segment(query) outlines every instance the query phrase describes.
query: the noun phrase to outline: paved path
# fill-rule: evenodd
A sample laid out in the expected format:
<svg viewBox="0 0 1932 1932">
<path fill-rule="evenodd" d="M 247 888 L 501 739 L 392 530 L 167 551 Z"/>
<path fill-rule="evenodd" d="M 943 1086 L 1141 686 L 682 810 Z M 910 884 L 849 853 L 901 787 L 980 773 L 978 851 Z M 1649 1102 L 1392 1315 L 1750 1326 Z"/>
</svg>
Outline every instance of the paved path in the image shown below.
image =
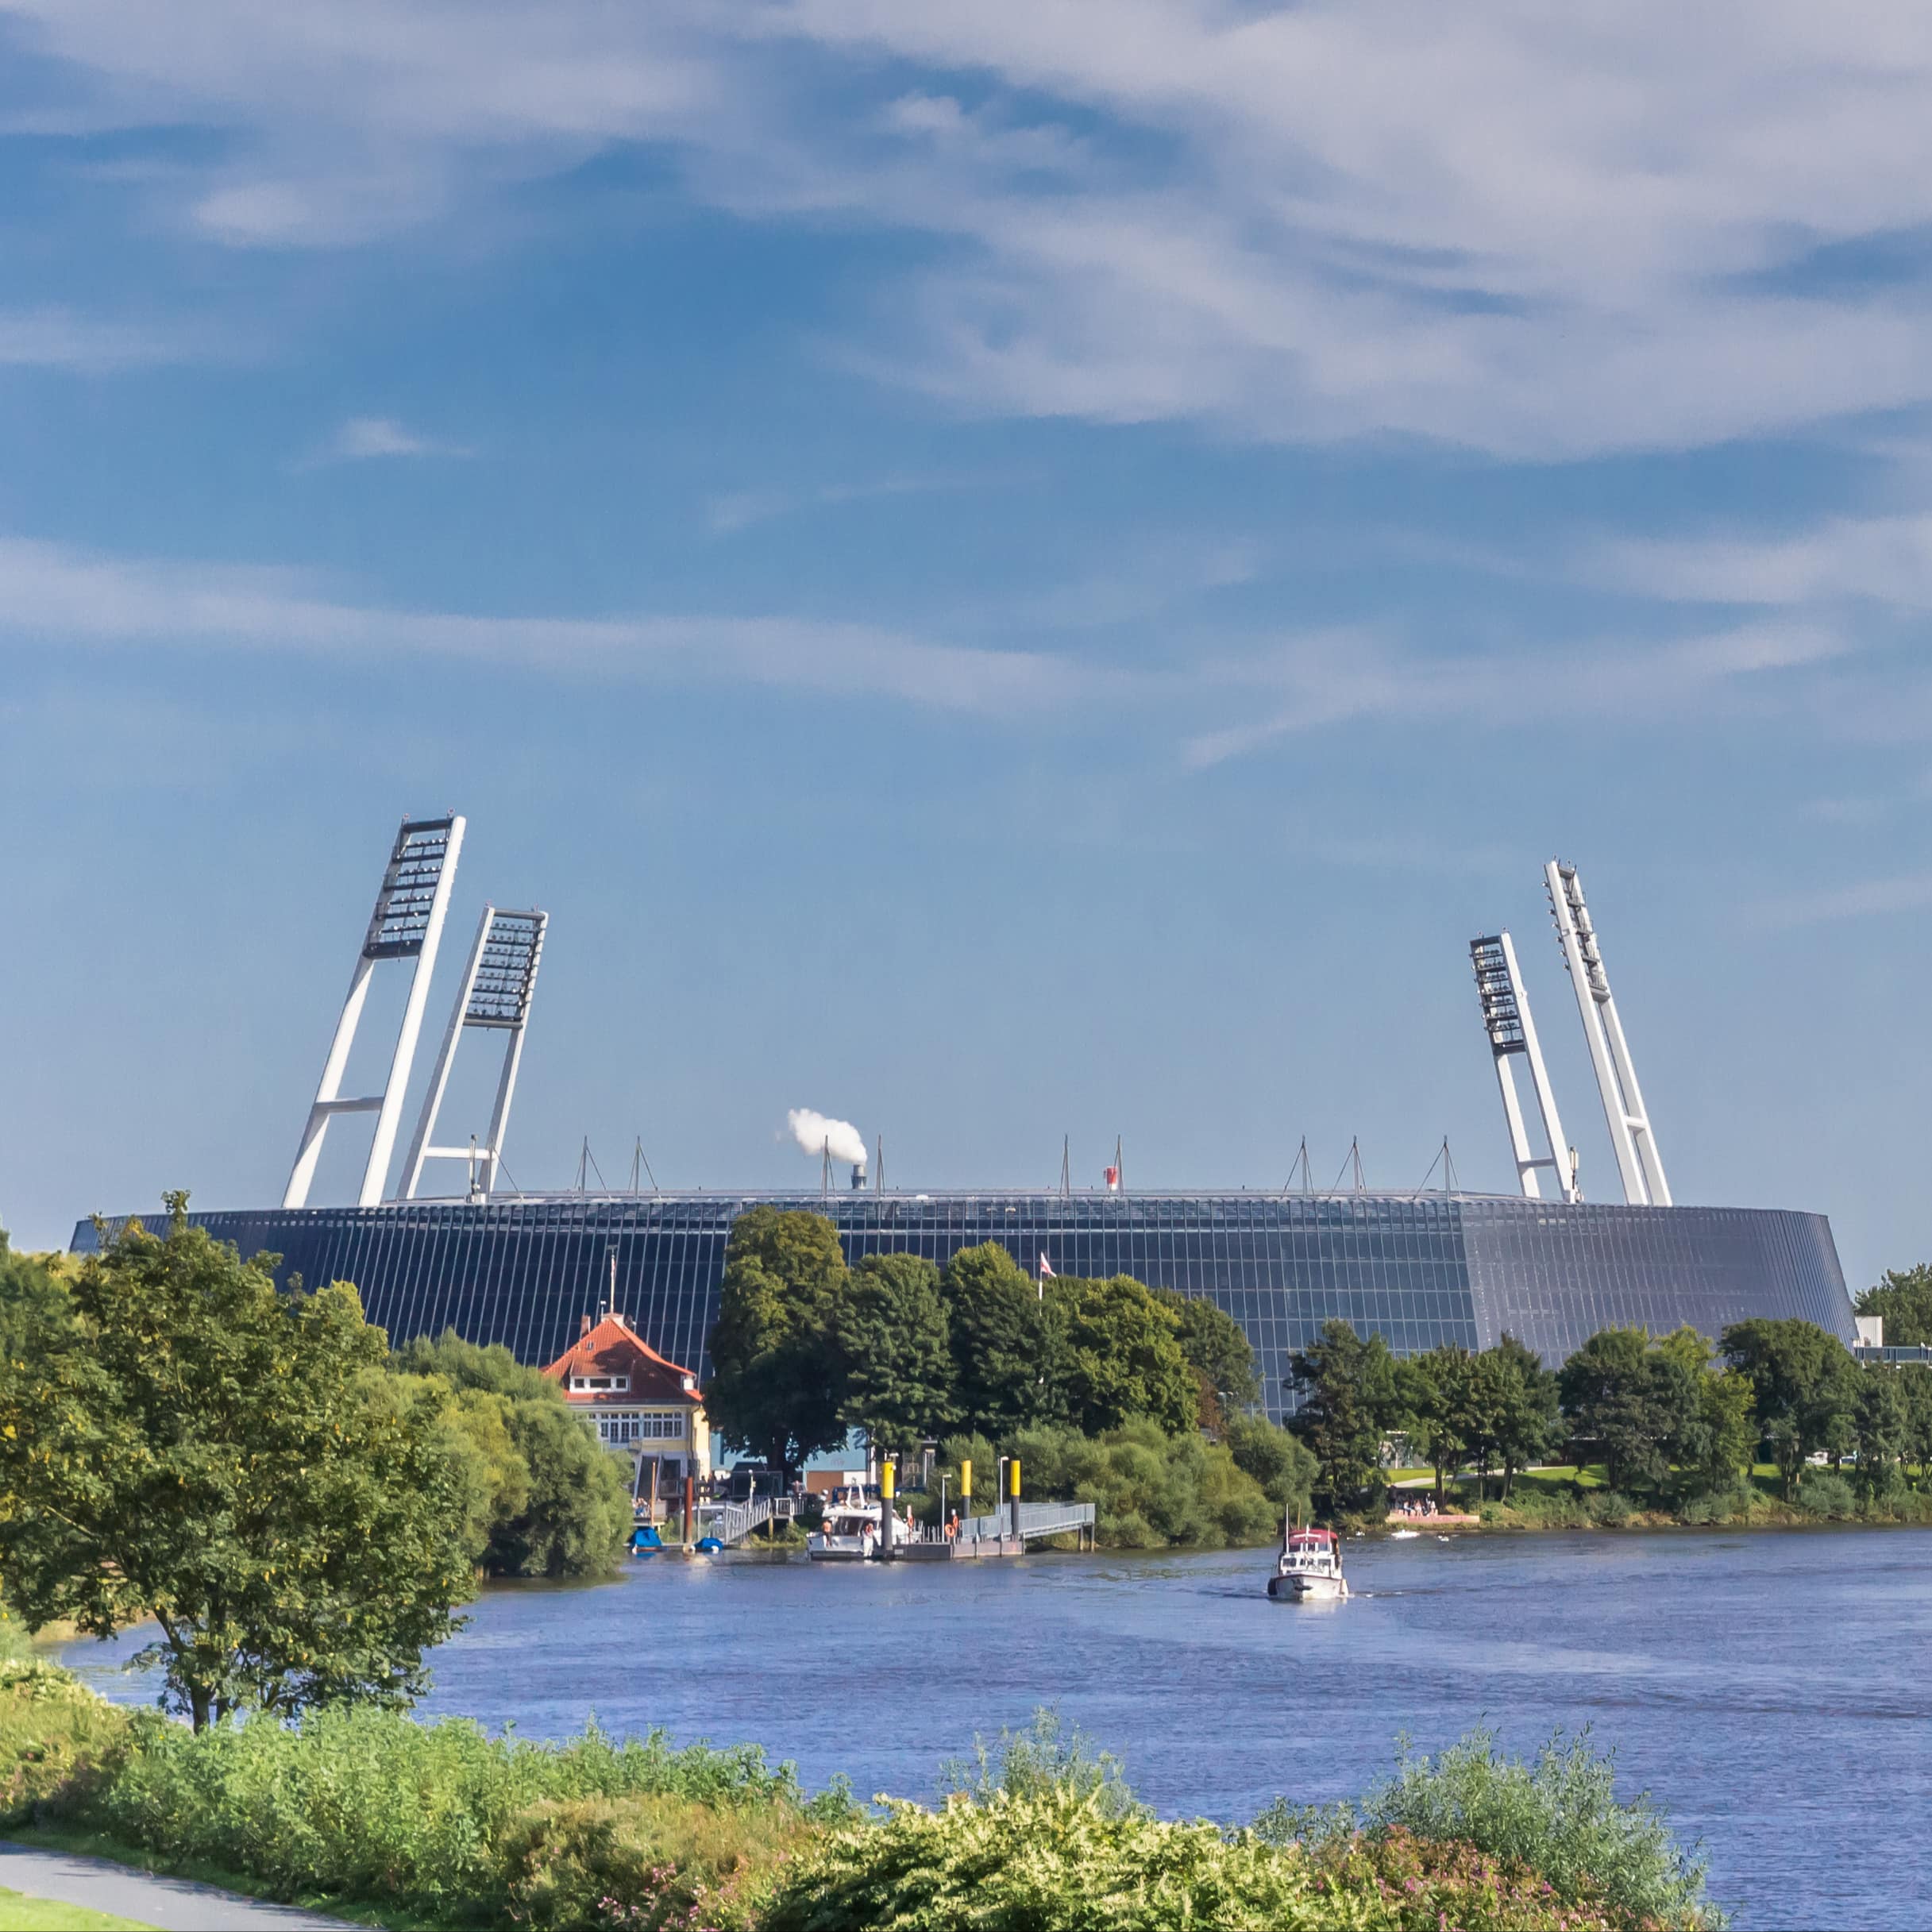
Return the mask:
<svg viewBox="0 0 1932 1932">
<path fill-rule="evenodd" d="M 0 1885 L 33 1897 L 80 1905 L 171 1932 L 334 1932 L 349 1922 L 289 1907 L 250 1899 L 199 1883 L 144 1872 L 113 1861 L 0 1841 Z"/>
</svg>

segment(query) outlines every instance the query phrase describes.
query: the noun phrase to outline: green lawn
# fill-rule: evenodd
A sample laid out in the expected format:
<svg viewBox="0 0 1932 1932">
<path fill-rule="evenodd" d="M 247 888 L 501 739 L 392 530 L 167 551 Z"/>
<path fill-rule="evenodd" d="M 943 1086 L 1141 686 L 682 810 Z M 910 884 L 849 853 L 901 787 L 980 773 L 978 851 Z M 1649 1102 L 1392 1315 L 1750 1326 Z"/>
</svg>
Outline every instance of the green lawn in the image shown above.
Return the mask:
<svg viewBox="0 0 1932 1932">
<path fill-rule="evenodd" d="M 144 1923 L 59 1902 L 43 1900 L 0 1887 L 0 1932 L 152 1932 Z"/>
</svg>

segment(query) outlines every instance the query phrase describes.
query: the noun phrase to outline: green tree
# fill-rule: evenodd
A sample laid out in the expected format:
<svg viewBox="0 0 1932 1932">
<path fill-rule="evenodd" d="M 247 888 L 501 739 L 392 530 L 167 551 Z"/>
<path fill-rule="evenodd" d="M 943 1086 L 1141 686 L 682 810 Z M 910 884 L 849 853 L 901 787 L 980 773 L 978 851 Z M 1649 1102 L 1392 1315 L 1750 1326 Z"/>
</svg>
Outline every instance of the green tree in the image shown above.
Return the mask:
<svg viewBox="0 0 1932 1932">
<path fill-rule="evenodd" d="M 1608 1481 L 1614 1490 L 1659 1491 L 1668 1486 L 1672 1461 L 1694 1457 L 1700 1424 L 1697 1378 L 1679 1355 L 1655 1348 L 1641 1328 L 1601 1330 L 1567 1360 L 1557 1378 L 1561 1408 L 1575 1436 L 1595 1445 L 1605 1462 Z"/>
<path fill-rule="evenodd" d="M 1871 1364 L 1860 1369 L 1851 1412 L 1859 1489 L 1867 1497 L 1877 1496 L 1890 1487 L 1895 1467 L 1904 1451 L 1908 1434 L 1908 1412 L 1898 1379 L 1901 1370 Z"/>
<path fill-rule="evenodd" d="M 937 1435 L 951 1419 L 953 1375 L 947 1311 L 939 1294 L 939 1272 L 931 1262 L 908 1253 L 867 1256 L 852 1273 L 835 1319 L 845 1397 L 839 1418 L 845 1427 L 861 1429 L 881 1450 L 898 1450 Z"/>
<path fill-rule="evenodd" d="M 1315 1498 L 1331 1513 L 1366 1505 L 1371 1506 L 1379 1483 L 1380 1448 L 1385 1430 L 1399 1420 L 1402 1410 L 1394 1360 L 1379 1333 L 1361 1338 L 1348 1322 L 1333 1319 L 1325 1324 L 1316 1346 L 1292 1356 L 1289 1384 L 1302 1398 L 1290 1426 L 1313 1455 L 1317 1465 Z"/>
<path fill-rule="evenodd" d="M 1856 1304 L 1857 1313 L 1883 1317 L 1884 1323 L 1884 1338 L 1887 1345 L 1932 1345 L 1932 1264 L 1921 1263 L 1902 1271 L 1887 1271 L 1878 1283 L 1860 1295 Z"/>
<path fill-rule="evenodd" d="M 941 1280 L 954 1364 L 954 1404 L 970 1428 L 996 1435 L 1037 1422 L 1065 1419 L 1066 1311 L 1058 1299 L 1049 1306 L 1039 1285 L 1020 1270 L 1005 1247 L 991 1241 L 954 1252 Z"/>
<path fill-rule="evenodd" d="M 836 1230 L 831 1221 L 815 1213 L 758 1205 L 738 1216 L 728 1240 L 719 1315 L 708 1344 L 713 1371 L 706 1394 L 706 1409 L 713 1427 L 727 1444 L 757 1452 L 789 1479 L 809 1455 L 843 1445 L 847 1435 L 839 1415 L 845 1398 L 835 1323 L 846 1291 L 847 1272 Z"/>
<path fill-rule="evenodd" d="M 488 1574 L 562 1579 L 608 1575 L 620 1560 L 633 1521 L 627 1460 L 600 1446 L 586 1420 L 567 1404 L 557 1382 L 517 1360 L 499 1344 L 484 1347 L 461 1340 L 452 1329 L 436 1338 L 417 1337 L 396 1352 L 392 1364 L 407 1375 L 427 1379 L 445 1393 L 442 1419 L 461 1444 L 472 1514 L 483 1511 L 483 1541 L 478 1559 Z"/>
<path fill-rule="evenodd" d="M 28 1335 L 25 1352 L 0 1363 L 0 1570 L 9 1602 L 31 1629 L 64 1618 L 98 1637 L 151 1617 L 161 1633 L 141 1660 L 160 1667 L 167 1700 L 200 1729 L 244 1706 L 286 1715 L 309 1706 L 357 1699 L 406 1704 L 425 1687 L 422 1650 L 450 1635 L 473 1574 L 462 1544 L 464 1488 L 431 1399 L 398 1403 L 385 1385 L 386 1338 L 364 1321 L 354 1288 L 338 1282 L 312 1295 L 279 1294 L 267 1256 L 248 1261 L 186 1223 L 185 1195 L 174 1194 L 164 1240 L 133 1224 L 79 1271 L 71 1317 Z"/>
<path fill-rule="evenodd" d="M 0 1356 L 13 1357 L 23 1353 L 32 1338 L 49 1333 L 56 1325 L 71 1318 L 71 1303 L 67 1285 L 37 1256 L 11 1251 L 5 1229 L 0 1228 Z"/>
<path fill-rule="evenodd" d="M 1556 1375 L 1544 1368 L 1538 1355 L 1506 1332 L 1479 1359 L 1490 1447 L 1503 1473 L 1503 1498 L 1510 1497 L 1516 1474 L 1551 1453 L 1561 1431 Z"/>
<path fill-rule="evenodd" d="M 1413 1448 L 1430 1462 L 1434 1471 L 1434 1492 L 1439 1508 L 1444 1501 L 1447 1479 L 1468 1461 L 1471 1446 L 1469 1433 L 1475 1421 L 1467 1400 L 1472 1377 L 1471 1352 L 1457 1344 L 1447 1344 L 1398 1362 L 1395 1367 L 1397 1404 L 1401 1412 L 1400 1423 Z"/>
<path fill-rule="evenodd" d="M 1837 1337 L 1803 1320 L 1754 1318 L 1725 1328 L 1720 1343 L 1725 1355 L 1752 1383 L 1756 1412 L 1780 1473 L 1784 1495 L 1789 1501 L 1807 1457 L 1813 1452 L 1849 1451 L 1857 1386 L 1857 1363 Z"/>
<path fill-rule="evenodd" d="M 1298 1436 L 1256 1413 L 1236 1413 L 1227 1417 L 1224 1441 L 1236 1464 L 1259 1485 L 1278 1511 L 1288 1512 L 1298 1521 L 1308 1517 L 1318 1469 L 1314 1456 Z"/>
<path fill-rule="evenodd" d="M 1696 1379 L 1699 1420 L 1680 1447 L 1680 1459 L 1695 1482 L 1707 1491 L 1726 1490 L 1750 1464 L 1760 1435 L 1757 1423 L 1753 1389 L 1749 1380 L 1734 1369 L 1715 1367 L 1714 1344 L 1700 1332 L 1685 1324 L 1660 1339 L 1656 1345 L 1660 1352 L 1680 1363 Z"/>
<path fill-rule="evenodd" d="M 1253 1409 L 1259 1400 L 1259 1384 L 1253 1349 L 1240 1325 L 1205 1296 L 1187 1296 L 1170 1288 L 1155 1289 L 1155 1298 L 1176 1316 L 1181 1351 L 1197 1379 L 1199 1416 L 1202 1423 L 1221 1433 L 1228 1418 Z"/>
<path fill-rule="evenodd" d="M 1047 1282 L 1046 1304 L 1064 1312 L 1066 1339 L 1062 1379 L 1067 1413 L 1075 1427 L 1092 1436 L 1116 1428 L 1133 1418 L 1149 1417 L 1171 1434 L 1194 1428 L 1198 1413 L 1195 1377 L 1181 1350 L 1178 1318 L 1144 1285 L 1127 1275 L 1093 1280 L 1061 1277 Z"/>
</svg>

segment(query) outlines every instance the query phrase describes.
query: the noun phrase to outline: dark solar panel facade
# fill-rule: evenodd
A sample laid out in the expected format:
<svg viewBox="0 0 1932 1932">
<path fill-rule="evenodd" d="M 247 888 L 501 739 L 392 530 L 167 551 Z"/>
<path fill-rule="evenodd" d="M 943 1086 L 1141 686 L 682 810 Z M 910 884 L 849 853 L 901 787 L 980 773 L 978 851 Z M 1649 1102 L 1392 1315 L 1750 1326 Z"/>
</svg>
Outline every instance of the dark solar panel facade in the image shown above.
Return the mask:
<svg viewBox="0 0 1932 1932">
<path fill-rule="evenodd" d="M 1456 1194 L 1075 1194 L 985 1192 L 951 1194 L 566 1196 L 193 1214 L 192 1220 L 247 1254 L 279 1253 L 279 1278 L 354 1282 L 368 1314 L 397 1340 L 449 1328 L 539 1364 L 560 1355 L 615 1281 L 615 1305 L 658 1352 L 704 1375 L 730 1224 L 743 1209 L 762 1203 L 825 1213 L 837 1224 L 849 1259 L 877 1252 L 915 1251 L 942 1264 L 959 1248 L 995 1240 L 1030 1274 L 1043 1256 L 1057 1275 L 1099 1277 L 1120 1273 L 1211 1300 L 1240 1323 L 1255 1349 L 1270 1412 L 1283 1413 L 1288 1358 L 1338 1317 L 1405 1355 L 1448 1341 L 1480 1348 L 1510 1332 L 1555 1366 L 1599 1328 L 1628 1325 L 1661 1333 L 1686 1322 L 1710 1335 L 1748 1316 L 1803 1317 L 1853 1342 L 1852 1312 L 1828 1224 L 1822 1216 L 1779 1210 L 1575 1205 Z M 94 1228 L 82 1223 L 74 1246 L 91 1250 Z"/>
</svg>

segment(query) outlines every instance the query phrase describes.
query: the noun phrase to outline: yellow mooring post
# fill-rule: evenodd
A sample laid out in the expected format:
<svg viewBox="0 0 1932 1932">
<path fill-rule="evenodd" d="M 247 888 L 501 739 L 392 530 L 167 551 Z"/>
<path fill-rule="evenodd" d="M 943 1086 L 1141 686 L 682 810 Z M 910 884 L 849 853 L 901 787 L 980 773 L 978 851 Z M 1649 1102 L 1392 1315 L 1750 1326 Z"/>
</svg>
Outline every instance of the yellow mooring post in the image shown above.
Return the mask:
<svg viewBox="0 0 1932 1932">
<path fill-rule="evenodd" d="M 972 1515 L 972 1484 L 973 1463 L 970 1458 L 963 1458 L 960 1463 L 959 1484 L 962 1521 L 970 1521 Z"/>
<path fill-rule="evenodd" d="M 880 1554 L 882 1558 L 889 1556 L 893 1545 L 894 1525 L 893 1505 L 895 1488 L 895 1469 L 891 1460 L 881 1459 L 881 1511 L 880 1532 Z"/>
<path fill-rule="evenodd" d="M 1016 1541 L 1021 1539 L 1020 1516 L 1020 1462 L 1016 1456 L 1009 1461 L 1008 1485 L 1011 1506 L 1011 1532 Z"/>
</svg>

